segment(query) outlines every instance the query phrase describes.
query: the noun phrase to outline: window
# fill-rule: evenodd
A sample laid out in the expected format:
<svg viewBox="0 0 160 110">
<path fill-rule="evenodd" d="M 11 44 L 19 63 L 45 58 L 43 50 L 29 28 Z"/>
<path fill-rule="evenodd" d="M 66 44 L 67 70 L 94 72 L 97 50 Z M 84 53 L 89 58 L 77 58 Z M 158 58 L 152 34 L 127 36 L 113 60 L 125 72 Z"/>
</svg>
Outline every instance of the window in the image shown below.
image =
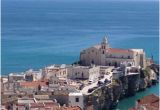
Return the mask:
<svg viewBox="0 0 160 110">
<path fill-rule="evenodd" d="M 84 76 L 83 71 L 82 73 L 82 79 Z"/>
<path fill-rule="evenodd" d="M 128 56 L 128 59 L 130 59 L 130 56 Z"/>
<path fill-rule="evenodd" d="M 101 53 L 104 54 L 104 51 Z"/>
<path fill-rule="evenodd" d="M 74 100 L 77 102 L 79 102 L 79 98 L 78 97 Z"/>
<path fill-rule="evenodd" d="M 94 64 L 94 60 L 92 60 L 91 63 Z"/>
</svg>

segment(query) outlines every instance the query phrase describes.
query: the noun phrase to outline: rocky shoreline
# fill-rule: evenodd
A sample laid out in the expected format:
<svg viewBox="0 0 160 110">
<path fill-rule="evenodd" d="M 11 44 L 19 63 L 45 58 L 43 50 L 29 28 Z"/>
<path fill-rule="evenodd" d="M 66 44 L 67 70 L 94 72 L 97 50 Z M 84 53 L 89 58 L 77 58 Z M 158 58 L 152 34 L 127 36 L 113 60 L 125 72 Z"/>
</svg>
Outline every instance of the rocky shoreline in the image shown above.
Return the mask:
<svg viewBox="0 0 160 110">
<path fill-rule="evenodd" d="M 140 70 L 140 74 L 136 74 L 127 76 L 123 76 L 119 78 L 120 79 L 114 81 L 111 85 L 102 87 L 103 88 L 99 89 L 89 96 L 87 96 L 85 97 L 86 105 L 87 106 L 86 110 L 92 108 L 94 109 L 92 110 L 115 110 L 117 106 L 119 101 L 125 98 L 132 96 L 134 96 L 137 92 L 144 91 L 148 88 L 157 84 L 159 79 L 159 65 L 153 64 L 147 67 L 148 68 L 142 69 Z"/>
</svg>

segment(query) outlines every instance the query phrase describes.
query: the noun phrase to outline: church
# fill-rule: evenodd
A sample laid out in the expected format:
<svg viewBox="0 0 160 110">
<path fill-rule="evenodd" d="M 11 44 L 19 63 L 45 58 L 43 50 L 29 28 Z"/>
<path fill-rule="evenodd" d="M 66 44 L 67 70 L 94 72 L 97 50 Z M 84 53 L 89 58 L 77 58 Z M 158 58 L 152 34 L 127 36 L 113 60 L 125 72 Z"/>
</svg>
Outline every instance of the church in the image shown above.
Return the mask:
<svg viewBox="0 0 160 110">
<path fill-rule="evenodd" d="M 143 49 L 124 49 L 114 48 L 110 47 L 108 41 L 107 37 L 104 37 L 102 40 L 101 44 L 93 46 L 89 48 L 85 49 L 80 52 L 80 61 L 82 65 L 87 66 L 91 65 L 92 64 L 106 66 L 112 66 L 119 67 L 122 63 L 125 64 L 129 64 L 133 66 L 145 68 L 146 66 L 146 57 L 145 53 Z"/>
</svg>

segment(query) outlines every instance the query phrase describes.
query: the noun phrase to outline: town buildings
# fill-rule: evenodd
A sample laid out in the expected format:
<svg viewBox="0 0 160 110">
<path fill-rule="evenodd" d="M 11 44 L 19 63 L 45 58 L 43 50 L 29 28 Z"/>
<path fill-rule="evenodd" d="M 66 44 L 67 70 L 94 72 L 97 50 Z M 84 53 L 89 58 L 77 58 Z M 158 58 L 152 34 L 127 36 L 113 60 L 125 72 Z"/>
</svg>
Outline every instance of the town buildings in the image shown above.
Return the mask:
<svg viewBox="0 0 160 110">
<path fill-rule="evenodd" d="M 25 72 L 25 80 L 28 81 L 32 81 L 41 80 L 42 78 L 42 69 L 38 70 L 40 71 L 35 71 L 31 69 Z"/>
<path fill-rule="evenodd" d="M 84 98 L 82 93 L 69 93 L 69 105 L 72 106 L 78 106 L 83 110 L 84 110 Z"/>
<path fill-rule="evenodd" d="M 145 68 L 146 66 L 146 57 L 145 53 L 143 49 L 125 49 L 111 48 L 109 45 L 109 43 L 107 37 L 104 37 L 100 45 L 96 45 L 89 48 L 83 50 L 80 54 L 80 63 L 83 65 L 87 66 L 93 64 L 97 65 L 110 66 L 114 66 L 116 67 L 121 65 L 119 64 L 126 62 L 130 63 L 134 66 L 140 66 Z"/>
<path fill-rule="evenodd" d="M 67 67 L 68 78 L 73 79 L 89 79 L 90 81 L 94 81 L 98 79 L 100 71 L 100 67 L 99 66 L 95 66 L 94 65 L 90 66 L 72 66 L 68 68 Z"/>
<path fill-rule="evenodd" d="M 112 48 L 109 46 L 107 38 L 104 38 L 101 44 L 89 48 L 82 51 L 80 55 L 80 64 L 66 65 L 65 64 L 59 65 L 52 65 L 44 68 L 37 71 L 31 70 L 33 69 L 27 71 L 20 74 L 10 74 L 6 77 L 1 78 L 1 84 L 2 90 L 1 94 L 2 94 L 5 100 L 2 101 L 4 106 L 3 107 L 4 109 L 11 106 L 13 110 L 26 110 L 24 109 L 33 110 L 66 110 L 90 110 L 88 105 L 86 108 L 86 100 L 85 98 L 91 95 L 96 91 L 102 88 L 111 88 L 112 85 L 123 76 L 127 76 L 128 79 L 135 76 L 138 77 L 140 76 L 140 68 L 144 68 L 152 63 L 151 59 L 146 58 L 145 53 L 143 49 L 120 49 Z M 155 80 L 157 77 L 154 71 L 151 69 L 151 79 Z M 140 102 L 135 108 L 143 108 Z M 135 82 L 140 80 L 136 80 Z"/>
<path fill-rule="evenodd" d="M 45 78 L 49 78 L 51 77 L 62 78 L 60 77 L 64 78 L 65 77 L 66 79 L 67 75 L 67 72 L 66 65 L 64 64 L 60 65 L 52 65 L 44 68 L 43 71 L 43 77 Z"/>
<path fill-rule="evenodd" d="M 8 77 L 9 82 L 13 82 L 20 81 L 25 79 L 25 74 L 23 73 L 19 74 L 15 73 L 10 73 Z"/>
</svg>

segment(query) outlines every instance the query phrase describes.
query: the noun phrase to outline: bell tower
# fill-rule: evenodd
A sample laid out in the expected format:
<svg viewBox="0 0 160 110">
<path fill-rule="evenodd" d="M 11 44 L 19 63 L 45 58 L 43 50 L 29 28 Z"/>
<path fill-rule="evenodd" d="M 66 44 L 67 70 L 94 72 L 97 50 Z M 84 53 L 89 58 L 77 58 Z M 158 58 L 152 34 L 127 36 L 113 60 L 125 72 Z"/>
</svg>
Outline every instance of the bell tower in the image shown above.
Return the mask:
<svg viewBox="0 0 160 110">
<path fill-rule="evenodd" d="M 106 64 L 106 57 L 108 50 L 109 46 L 107 37 L 104 37 L 102 40 L 101 45 L 101 50 L 100 48 L 101 51 L 100 63 L 101 62 L 100 64 L 105 66 Z"/>
<path fill-rule="evenodd" d="M 102 40 L 101 45 L 101 49 L 103 50 L 107 50 L 105 49 L 109 48 L 108 40 L 107 37 L 104 37 Z"/>
</svg>

